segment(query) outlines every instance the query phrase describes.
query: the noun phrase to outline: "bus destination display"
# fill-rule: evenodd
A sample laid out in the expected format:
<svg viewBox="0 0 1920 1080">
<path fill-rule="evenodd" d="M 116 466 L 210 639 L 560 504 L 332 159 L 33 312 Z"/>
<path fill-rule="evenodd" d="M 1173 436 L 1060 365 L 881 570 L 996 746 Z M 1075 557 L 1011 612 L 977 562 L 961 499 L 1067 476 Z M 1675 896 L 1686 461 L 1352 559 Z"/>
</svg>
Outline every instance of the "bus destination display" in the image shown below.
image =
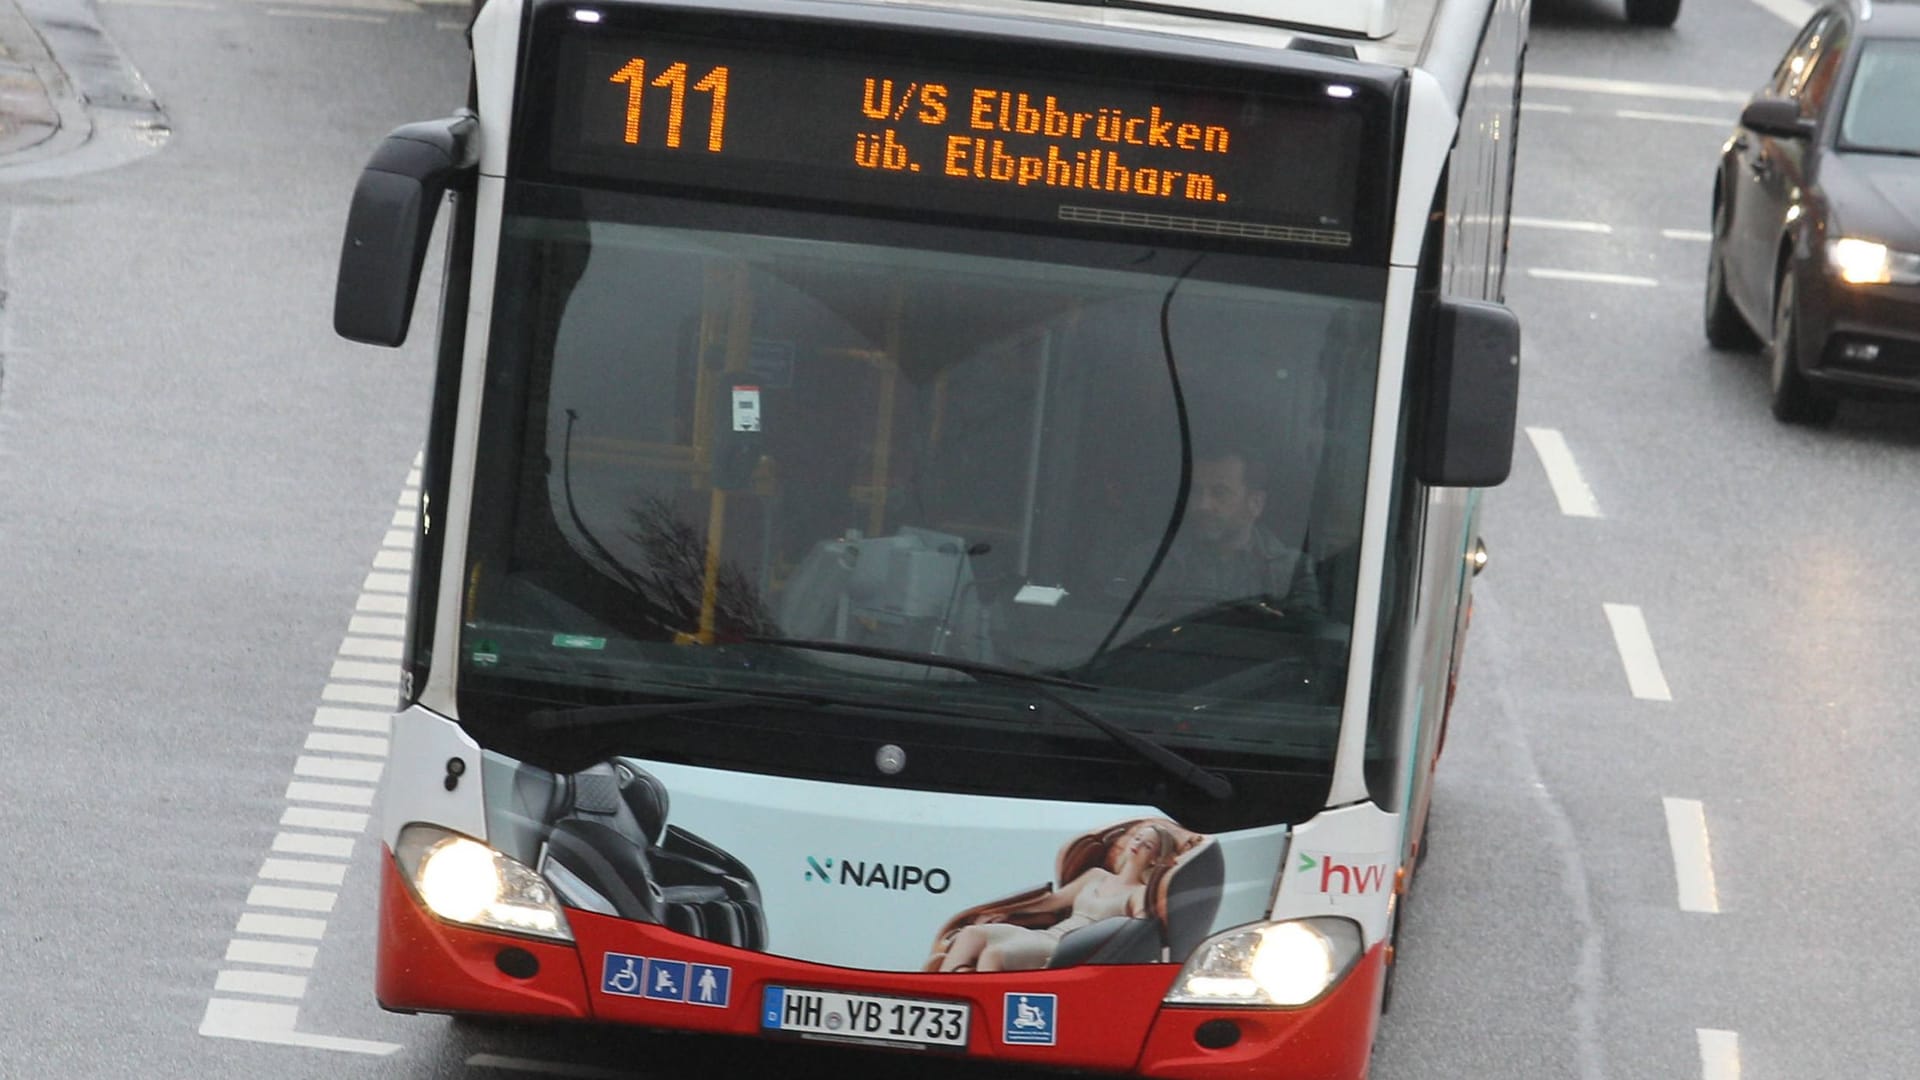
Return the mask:
<svg viewBox="0 0 1920 1080">
<path fill-rule="evenodd" d="M 1137 85 L 963 72 L 910 62 L 873 63 L 676 39 L 609 42 L 574 39 L 561 48 L 562 70 L 573 91 L 558 94 L 552 164 L 565 171 L 630 179 L 972 210 L 1012 216 L 1099 221 L 1099 209 L 1203 226 L 1199 231 L 1336 245 L 1350 242 L 1356 198 L 1354 170 L 1364 123 L 1360 102 L 1342 99 L 1336 86 L 1318 102 L 1238 93 L 1159 91 Z"/>
</svg>

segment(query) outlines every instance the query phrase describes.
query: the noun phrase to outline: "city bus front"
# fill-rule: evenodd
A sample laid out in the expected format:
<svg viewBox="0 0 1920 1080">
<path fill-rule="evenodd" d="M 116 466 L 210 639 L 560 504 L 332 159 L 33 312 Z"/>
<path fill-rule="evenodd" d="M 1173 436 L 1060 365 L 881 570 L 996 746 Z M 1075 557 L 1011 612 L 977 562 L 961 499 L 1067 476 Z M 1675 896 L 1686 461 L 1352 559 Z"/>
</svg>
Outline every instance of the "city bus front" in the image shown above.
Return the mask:
<svg viewBox="0 0 1920 1080">
<path fill-rule="evenodd" d="M 880 26 L 863 7 L 784 4 L 779 18 L 727 6 L 492 2 L 475 26 L 480 158 L 454 242 L 472 245 L 463 355 L 442 366 L 408 668 L 412 705 L 394 721 L 377 994 L 389 1009 L 563 1017 L 715 1033 L 854 1043 L 1143 1075 L 1362 1076 L 1380 994 L 1386 913 L 1400 852 L 1397 807 L 1337 806 L 1336 766 L 1359 771 L 1370 695 L 1354 674 L 1379 586 L 1365 587 L 1370 461 L 1399 440 L 1398 365 L 1410 286 L 1391 296 L 1388 248 L 1404 71 L 1101 31 L 1064 47 L 1059 26 L 951 13 Z"/>
</svg>

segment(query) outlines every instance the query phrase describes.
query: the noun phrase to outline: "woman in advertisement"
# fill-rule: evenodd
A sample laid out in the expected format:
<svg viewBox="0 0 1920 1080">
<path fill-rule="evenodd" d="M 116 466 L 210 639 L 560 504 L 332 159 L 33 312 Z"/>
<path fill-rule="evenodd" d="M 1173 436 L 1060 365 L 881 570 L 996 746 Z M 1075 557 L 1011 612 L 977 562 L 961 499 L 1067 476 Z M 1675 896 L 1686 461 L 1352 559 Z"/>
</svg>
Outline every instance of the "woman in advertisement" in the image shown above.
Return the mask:
<svg viewBox="0 0 1920 1080">
<path fill-rule="evenodd" d="M 1115 917 L 1160 920 L 1155 897 L 1182 856 L 1208 839 L 1163 820 L 1138 820 L 1075 839 L 1062 853 L 1060 864 L 1063 885 L 995 904 L 959 916 L 940 936 L 926 969 L 946 972 L 1030 970 L 1048 967 L 1066 934 Z"/>
</svg>

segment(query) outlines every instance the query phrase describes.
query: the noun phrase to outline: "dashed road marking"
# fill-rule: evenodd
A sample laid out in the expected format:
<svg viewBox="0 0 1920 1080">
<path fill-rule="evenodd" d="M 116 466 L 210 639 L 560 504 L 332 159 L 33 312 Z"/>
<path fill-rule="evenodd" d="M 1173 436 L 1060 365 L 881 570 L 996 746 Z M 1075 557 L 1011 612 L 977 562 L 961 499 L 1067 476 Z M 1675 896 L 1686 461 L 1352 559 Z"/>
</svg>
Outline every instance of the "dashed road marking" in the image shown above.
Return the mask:
<svg viewBox="0 0 1920 1080">
<path fill-rule="evenodd" d="M 1716 1029 L 1696 1029 L 1701 1059 L 1702 1080 L 1739 1080 L 1741 1071 L 1738 1037 L 1736 1032 Z"/>
<path fill-rule="evenodd" d="M 1610 234 L 1613 230 L 1612 226 L 1601 222 L 1537 218 L 1520 216 L 1512 216 L 1511 223 L 1514 227 L 1601 234 Z"/>
<path fill-rule="evenodd" d="M 1526 273 L 1530 278 L 1651 288 L 1661 285 L 1657 279 L 1631 275 L 1550 268 L 1527 268 Z"/>
<path fill-rule="evenodd" d="M 1679 905 L 1684 912 L 1718 913 L 1720 908 L 1712 863 L 1709 837 L 1703 804 L 1697 800 L 1667 797 L 1663 799 L 1670 843 L 1675 865 Z"/>
<path fill-rule="evenodd" d="M 408 578 L 411 556 L 419 474 L 417 458 L 388 530 L 335 659 L 284 797 L 287 801 L 268 856 L 264 858 L 231 939 L 198 1032 L 203 1036 L 370 1055 L 389 1055 L 401 1049 L 399 1044 L 300 1032 L 297 1001 L 306 994 L 307 977 L 265 968 L 311 969 L 317 956 L 317 944 L 323 937 L 351 861 L 356 838 L 366 830 L 387 753 L 391 711 L 397 706 Z M 288 13 L 335 18 L 318 12 Z"/>
<path fill-rule="evenodd" d="M 389 21 L 388 16 L 349 12 L 336 12 L 320 10 L 299 10 L 279 8 L 268 8 L 265 13 L 271 17 L 306 19 L 330 21 L 384 24 Z"/>
<path fill-rule="evenodd" d="M 1603 605 L 1634 696 L 1644 700 L 1672 701 L 1671 692 L 1660 665 L 1642 610 L 1634 605 L 1608 603 Z"/>
<path fill-rule="evenodd" d="M 230 942 L 224 959 L 229 962 L 269 966 L 311 969 L 317 957 L 318 946 L 237 938 Z"/>
<path fill-rule="evenodd" d="M 1527 91 L 1551 90 L 1681 101 L 1706 102 L 1745 105 L 1751 92 L 1697 86 L 1556 75 L 1530 72 L 1524 77 Z"/>
<path fill-rule="evenodd" d="M 1583 477 L 1561 432 L 1555 429 L 1539 427 L 1527 427 L 1526 432 L 1544 468 L 1562 513 L 1573 517 L 1596 518 L 1601 516 L 1595 497 Z"/>
<path fill-rule="evenodd" d="M 1622 119 L 1654 122 L 1688 124 L 1707 126 L 1722 130 L 1731 130 L 1733 119 L 1724 117 L 1709 117 L 1696 115 L 1630 110 L 1616 110 L 1614 115 Z"/>
<path fill-rule="evenodd" d="M 1814 5 L 1798 0 L 1752 0 L 1756 5 L 1796 28 L 1803 26 L 1808 22 L 1816 9 Z"/>
<path fill-rule="evenodd" d="M 1703 230 L 1667 228 L 1661 230 L 1661 234 L 1665 239 L 1693 242 L 1711 242 L 1712 238 L 1711 232 Z"/>
</svg>

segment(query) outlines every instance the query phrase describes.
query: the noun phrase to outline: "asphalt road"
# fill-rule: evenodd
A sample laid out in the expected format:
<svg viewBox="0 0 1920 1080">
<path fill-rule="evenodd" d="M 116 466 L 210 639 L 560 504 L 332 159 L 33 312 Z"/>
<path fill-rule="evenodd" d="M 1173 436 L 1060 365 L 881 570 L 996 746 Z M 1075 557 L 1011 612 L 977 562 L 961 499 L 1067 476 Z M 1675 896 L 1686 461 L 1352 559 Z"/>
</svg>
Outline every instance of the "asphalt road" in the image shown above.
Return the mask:
<svg viewBox="0 0 1920 1080">
<path fill-rule="evenodd" d="M 1920 967 L 1920 934 L 1898 916 L 1920 861 L 1903 832 L 1913 783 L 1914 611 L 1920 588 L 1903 540 L 1920 529 L 1920 406 L 1846 406 L 1832 430 L 1783 429 L 1767 415 L 1761 361 L 1707 350 L 1698 316 L 1711 163 L 1743 96 L 1762 82 L 1795 26 L 1752 0 L 1691 0 L 1673 32 L 1632 31 L 1605 0 L 1540 0 L 1529 59 L 1508 295 L 1526 325 L 1526 372 L 1514 479 L 1485 502 L 1490 552 L 1437 797 L 1431 855 L 1407 914 L 1396 999 L 1378 1045 L 1378 1080 L 1900 1077 L 1920 1052 L 1908 973 Z M 395 123 L 446 113 L 464 94 L 461 6 L 386 0 L 149 0 L 101 5 L 98 16 L 164 112 L 137 148 L 108 157 L 76 152 L 0 180 L 0 598 L 0 725 L 8 761 L 0 834 L 14 839 L 0 893 L 0 1077 L 258 1077 L 919 1075 L 918 1062 L 819 1055 L 769 1060 L 751 1048 L 568 1030 L 477 1027 L 381 1013 L 370 1001 L 375 839 L 343 831 L 350 855 L 323 933 L 275 967 L 231 955 L 329 686 L 419 446 L 427 394 L 426 326 L 397 354 L 344 344 L 330 334 L 331 279 L 347 198 L 366 152 Z M 293 1009 L 310 1046 L 230 1038 L 208 1011 L 215 998 Z M 300 981 L 234 983 L 231 972 L 273 969 Z"/>
</svg>

